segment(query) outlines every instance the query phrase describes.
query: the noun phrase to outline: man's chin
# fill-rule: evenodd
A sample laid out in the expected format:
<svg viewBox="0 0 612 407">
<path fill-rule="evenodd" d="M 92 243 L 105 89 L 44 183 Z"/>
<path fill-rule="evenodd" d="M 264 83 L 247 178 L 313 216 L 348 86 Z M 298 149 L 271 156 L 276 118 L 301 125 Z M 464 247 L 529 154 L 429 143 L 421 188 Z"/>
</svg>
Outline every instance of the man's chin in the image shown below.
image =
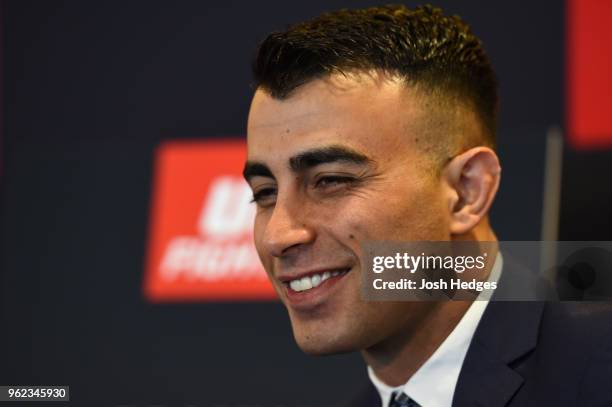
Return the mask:
<svg viewBox="0 0 612 407">
<path fill-rule="evenodd" d="M 349 341 L 333 337 L 333 335 L 325 335 L 325 332 L 317 332 L 316 334 L 296 333 L 294 331 L 294 337 L 298 346 L 304 353 L 315 356 L 321 356 L 330 355 L 353 352 L 359 350 L 357 345 Z"/>
</svg>

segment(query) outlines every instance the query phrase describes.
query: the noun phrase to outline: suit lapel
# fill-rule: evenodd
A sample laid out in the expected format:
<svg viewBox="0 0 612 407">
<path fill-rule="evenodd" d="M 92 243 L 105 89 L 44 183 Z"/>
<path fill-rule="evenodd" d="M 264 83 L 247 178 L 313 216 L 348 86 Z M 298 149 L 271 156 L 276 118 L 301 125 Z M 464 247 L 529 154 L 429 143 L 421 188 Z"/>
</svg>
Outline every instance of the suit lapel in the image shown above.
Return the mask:
<svg viewBox="0 0 612 407">
<path fill-rule="evenodd" d="M 453 400 L 453 405 L 465 407 L 469 406 L 498 407 L 506 406 L 509 401 L 523 383 L 522 377 L 508 366 L 492 356 L 491 352 L 479 343 L 470 349 L 460 375 Z"/>
<path fill-rule="evenodd" d="M 484 406 L 491 407 L 506 406 L 523 383 L 523 378 L 510 365 L 533 350 L 536 346 L 540 322 L 544 305 L 544 302 L 516 302 L 491 300 L 476 331 L 467 353 L 458 381 L 453 401 L 453 406 Z M 509 273 L 522 274 L 527 278 L 533 278 L 532 273 L 517 265 L 512 263 L 511 259 L 504 257 L 505 264 L 500 281 L 501 288 Z"/>
</svg>

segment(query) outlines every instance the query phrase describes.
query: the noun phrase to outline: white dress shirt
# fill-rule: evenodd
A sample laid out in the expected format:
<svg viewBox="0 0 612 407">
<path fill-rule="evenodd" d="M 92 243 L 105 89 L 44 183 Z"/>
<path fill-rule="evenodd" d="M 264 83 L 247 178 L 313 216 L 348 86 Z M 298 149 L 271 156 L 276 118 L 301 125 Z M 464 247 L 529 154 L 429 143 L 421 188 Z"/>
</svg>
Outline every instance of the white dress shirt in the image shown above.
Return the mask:
<svg viewBox="0 0 612 407">
<path fill-rule="evenodd" d="M 383 407 L 387 407 L 393 392 L 398 391 L 403 392 L 422 407 L 450 407 L 462 365 L 471 341 L 480 320 L 488 304 L 489 299 L 474 300 L 473 302 L 458 324 L 431 356 L 404 385 L 396 387 L 389 386 L 377 378 L 372 368 L 368 366 L 368 376 L 378 391 L 381 398 Z M 496 258 L 494 265 L 489 277 L 488 281 L 498 281 L 504 263 L 500 252 Z"/>
</svg>

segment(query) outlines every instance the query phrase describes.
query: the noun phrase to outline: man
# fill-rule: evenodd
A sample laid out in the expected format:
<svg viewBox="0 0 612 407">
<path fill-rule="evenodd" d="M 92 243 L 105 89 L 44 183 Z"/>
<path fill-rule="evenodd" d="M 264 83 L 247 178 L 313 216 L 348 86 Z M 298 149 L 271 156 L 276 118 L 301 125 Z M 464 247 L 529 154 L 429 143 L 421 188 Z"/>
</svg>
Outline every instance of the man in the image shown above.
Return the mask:
<svg viewBox="0 0 612 407">
<path fill-rule="evenodd" d="M 316 355 L 361 351 L 373 384 L 358 401 L 362 405 L 426 406 L 580 405 L 589 400 L 602 403 L 609 390 L 595 391 L 610 364 L 591 355 L 606 356 L 601 338 L 580 334 L 601 314 L 590 311 L 577 323 L 562 306 L 546 306 L 541 303 L 496 303 L 461 301 L 431 302 L 368 302 L 361 299 L 362 241 L 496 241 L 487 216 L 500 182 L 500 163 L 494 150 L 498 96 L 494 72 L 479 40 L 459 18 L 444 16 L 441 10 L 426 6 L 410 10 L 399 5 L 359 10 L 341 10 L 269 35 L 260 47 L 254 65 L 256 90 L 248 119 L 248 159 L 243 172 L 252 189 L 257 208 L 254 230 L 256 247 L 263 264 L 289 314 L 296 342 L 303 351 Z M 494 265 L 498 273 L 513 273 L 501 260 Z"/>
</svg>

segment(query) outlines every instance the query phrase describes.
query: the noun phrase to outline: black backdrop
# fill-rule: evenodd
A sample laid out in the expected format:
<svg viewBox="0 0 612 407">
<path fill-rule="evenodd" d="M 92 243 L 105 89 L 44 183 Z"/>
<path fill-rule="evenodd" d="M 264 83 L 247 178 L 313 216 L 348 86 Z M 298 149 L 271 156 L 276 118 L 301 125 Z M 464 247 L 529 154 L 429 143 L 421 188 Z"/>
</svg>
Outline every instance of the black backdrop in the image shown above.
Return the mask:
<svg viewBox="0 0 612 407">
<path fill-rule="evenodd" d="M 357 354 L 313 359 L 300 353 L 294 345 L 285 311 L 276 303 L 150 305 L 141 296 L 154 147 L 163 139 L 242 137 L 251 95 L 249 64 L 256 45 L 269 31 L 331 9 L 376 4 L 362 1 L 267 2 L 22 0 L 2 2 L 2 156 L 0 178 L 2 205 L 0 283 L 0 384 L 70 384 L 73 406 L 333 405 L 366 381 L 365 369 Z M 484 42 L 497 70 L 501 85 L 500 152 L 504 166 L 503 187 L 493 210 L 493 224 L 502 240 L 532 240 L 539 239 L 544 136 L 549 125 L 563 124 L 564 5 L 558 1 L 516 2 L 450 1 L 436 3 L 465 18 Z M 568 198 L 563 211 L 573 216 L 582 203 Z M 608 169 L 609 159 L 599 160 Z M 561 231 L 571 237 L 571 228 Z"/>
</svg>

